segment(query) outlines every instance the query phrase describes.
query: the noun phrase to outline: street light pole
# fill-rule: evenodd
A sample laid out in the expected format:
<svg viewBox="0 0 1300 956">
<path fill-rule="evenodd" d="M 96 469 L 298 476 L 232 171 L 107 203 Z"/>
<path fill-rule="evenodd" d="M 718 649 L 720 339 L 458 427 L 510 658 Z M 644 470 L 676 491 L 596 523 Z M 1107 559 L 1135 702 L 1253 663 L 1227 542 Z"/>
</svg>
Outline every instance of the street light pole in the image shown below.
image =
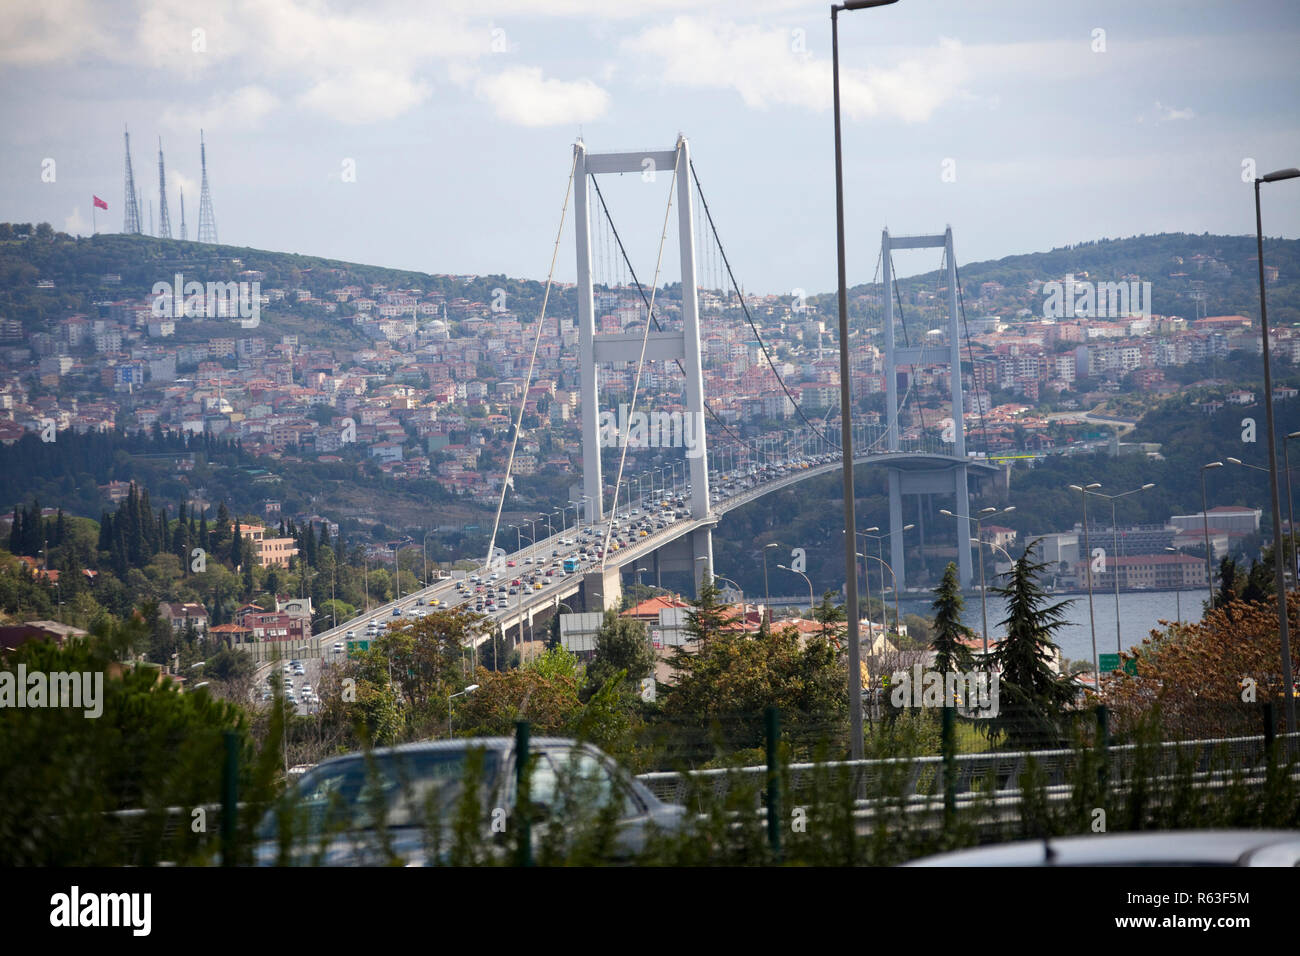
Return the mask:
<svg viewBox="0 0 1300 956">
<path fill-rule="evenodd" d="M 1154 487 L 1154 483 L 1147 483 L 1137 489 L 1115 495 L 1107 495 L 1096 492 L 1086 492 L 1095 496 L 1110 500 L 1112 507 L 1113 552 L 1112 559 L 1116 614 L 1117 636 L 1117 653 L 1122 653 L 1119 578 L 1119 539 L 1118 534 L 1116 504 L 1118 499 L 1147 490 Z"/>
<path fill-rule="evenodd" d="M 1175 590 L 1176 596 L 1176 614 L 1178 623 L 1181 624 L 1181 586 L 1182 582 L 1181 577 L 1181 566 L 1180 568 Z M 1166 545 L 1165 551 L 1170 553 L 1179 554 L 1178 549 Z"/>
<path fill-rule="evenodd" d="M 981 510 L 976 516 L 958 515 L 946 509 L 941 509 L 940 513 L 958 520 L 973 521 L 976 527 L 976 539 L 982 541 L 982 521 L 998 515 L 1005 514 L 1015 510 L 1015 506 L 1009 506 L 1000 511 L 994 507 L 987 507 Z M 981 601 L 983 628 L 983 654 L 986 659 L 989 653 L 988 646 L 987 595 L 986 590 L 982 546 L 979 550 Z"/>
<path fill-rule="evenodd" d="M 767 550 L 781 546 L 777 543 L 773 542 L 764 546 L 762 553 L 763 562 L 764 584 L 765 602 L 770 605 L 770 595 L 768 578 L 767 557 Z"/>
<path fill-rule="evenodd" d="M 1296 733 L 1295 691 L 1292 672 L 1286 587 L 1284 575 L 1276 447 L 1268 322 L 1266 308 L 1265 274 L 1263 256 L 1260 186 L 1262 182 L 1273 182 L 1300 177 L 1300 169 L 1291 168 L 1276 171 L 1254 180 L 1255 201 L 1262 346 L 1266 416 L 1268 439 L 1276 591 L 1278 604 L 1280 648 L 1287 734 Z"/>
<path fill-rule="evenodd" d="M 1288 527 L 1291 550 L 1289 562 L 1292 573 L 1293 586 L 1300 587 L 1300 581 L 1297 581 L 1297 570 L 1294 513 L 1292 491 L 1291 469 L 1289 463 L 1289 441 L 1300 436 L 1300 431 L 1288 433 L 1283 442 L 1284 456 L 1287 479 L 1288 521 Z"/>
<path fill-rule="evenodd" d="M 1095 614 L 1091 566 L 1092 560 L 1087 513 L 1087 498 L 1089 491 L 1100 487 L 1100 483 L 1092 483 L 1085 486 L 1073 484 L 1068 486 L 1070 490 L 1080 491 L 1081 495 L 1083 511 L 1083 523 L 1085 539 L 1085 553 L 1084 557 L 1088 592 L 1091 635 L 1091 641 L 1094 659 L 1094 678 L 1096 691 L 1100 694 L 1099 659 L 1097 654 L 1096 637 Z"/>
<path fill-rule="evenodd" d="M 853 611 L 848 616 L 848 682 L 851 723 L 850 755 L 853 760 L 861 759 L 863 752 L 863 711 L 857 607 L 856 554 L 853 447 L 847 294 L 847 280 L 838 43 L 838 14 L 840 10 L 853 10 L 890 4 L 896 0 L 849 0 L 831 6 L 832 35 L 833 97 L 837 229 L 838 315 L 840 378 L 841 442 L 844 504 L 845 568 L 854 572 L 846 575 L 846 598 Z"/>
<path fill-rule="evenodd" d="M 1215 606 L 1212 563 L 1208 519 L 1208 503 L 1205 471 L 1224 467 L 1223 461 L 1216 461 L 1200 466 L 1200 474 L 1202 490 L 1204 541 L 1206 556 L 1207 582 L 1207 589 L 1209 597 L 1209 608 L 1212 612 Z"/>
<path fill-rule="evenodd" d="M 809 577 L 804 573 L 795 570 L 782 564 L 778 564 L 778 568 L 798 574 L 804 578 L 809 587 L 810 603 L 810 614 L 815 607 L 815 601 L 813 595 L 813 588 Z M 856 578 L 856 560 L 853 569 L 853 574 Z M 856 615 L 846 615 L 851 619 Z"/>
</svg>

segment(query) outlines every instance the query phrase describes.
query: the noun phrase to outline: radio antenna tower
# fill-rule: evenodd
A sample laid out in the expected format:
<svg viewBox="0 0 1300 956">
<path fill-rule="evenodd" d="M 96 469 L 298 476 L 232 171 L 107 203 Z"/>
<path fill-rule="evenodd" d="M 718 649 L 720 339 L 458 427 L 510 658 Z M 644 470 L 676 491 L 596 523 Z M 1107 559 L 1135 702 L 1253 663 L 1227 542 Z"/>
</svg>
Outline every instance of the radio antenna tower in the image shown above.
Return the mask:
<svg viewBox="0 0 1300 956">
<path fill-rule="evenodd" d="M 149 223 L 149 235 L 155 235 L 154 222 L 154 216 L 152 199 L 148 199 Z"/>
<path fill-rule="evenodd" d="M 159 176 L 159 194 L 160 198 L 159 215 L 159 237 L 171 239 L 171 229 L 166 194 L 164 160 L 160 136 L 159 138 L 159 158 L 158 162 Z"/>
<path fill-rule="evenodd" d="M 179 238 L 183 241 L 187 241 L 187 230 L 185 216 L 183 186 L 180 190 L 180 233 Z"/>
<path fill-rule="evenodd" d="M 217 230 L 211 199 L 206 169 L 206 155 L 202 129 L 201 131 L 201 192 L 197 241 L 214 244 L 218 243 Z"/>
<path fill-rule="evenodd" d="M 124 128 L 125 150 L 125 180 L 124 219 L 123 232 L 127 234 L 140 234 L 142 230 L 140 211 L 137 194 L 135 189 L 129 145 L 129 132 Z"/>
</svg>

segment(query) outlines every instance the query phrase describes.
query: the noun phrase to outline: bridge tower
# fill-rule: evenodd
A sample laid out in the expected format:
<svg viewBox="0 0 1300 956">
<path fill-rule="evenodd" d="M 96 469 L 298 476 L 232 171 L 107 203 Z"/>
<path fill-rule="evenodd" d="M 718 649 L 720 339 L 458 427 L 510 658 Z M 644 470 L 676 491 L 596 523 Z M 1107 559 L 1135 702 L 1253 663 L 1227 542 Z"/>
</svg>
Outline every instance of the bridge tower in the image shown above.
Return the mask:
<svg viewBox="0 0 1300 956">
<path fill-rule="evenodd" d="M 897 368 L 901 366 L 948 364 L 950 369 L 953 428 L 952 453 L 944 458 L 913 459 L 912 467 L 887 466 L 890 505 L 890 560 L 900 592 L 905 586 L 903 495 L 955 495 L 953 513 L 970 516 L 969 471 L 965 440 L 956 272 L 952 230 L 949 226 L 943 235 L 892 237 L 886 228 L 882 234 L 881 259 L 883 272 L 887 445 L 889 452 L 899 452 L 900 438 L 898 419 Z M 918 346 L 900 347 L 895 342 L 893 280 L 890 254 L 893 249 L 941 248 L 945 248 L 948 318 L 946 347 L 926 348 L 923 341 Z M 958 568 L 961 587 L 970 588 L 972 579 L 971 522 L 966 518 L 956 520 Z"/>
<path fill-rule="evenodd" d="M 705 414 L 696 276 L 689 148 L 686 137 L 679 135 L 675 148 L 648 152 L 589 153 L 582 141 L 575 143 L 574 193 L 579 323 L 579 357 L 581 398 L 584 502 L 590 517 L 605 517 L 600 440 L 599 364 L 623 361 L 636 363 L 641 356 L 642 332 L 596 334 L 591 242 L 591 212 L 588 201 L 588 177 L 596 174 L 656 171 L 661 176 L 675 169 L 680 254 L 682 329 L 649 332 L 645 355 L 647 360 L 680 360 L 685 371 L 687 412 L 695 429 L 695 448 L 687 450 L 691 486 L 690 511 L 692 519 L 706 518 L 711 510 L 705 436 Z M 697 585 L 706 566 L 713 573 L 711 531 L 706 527 L 692 533 L 692 558 Z"/>
</svg>

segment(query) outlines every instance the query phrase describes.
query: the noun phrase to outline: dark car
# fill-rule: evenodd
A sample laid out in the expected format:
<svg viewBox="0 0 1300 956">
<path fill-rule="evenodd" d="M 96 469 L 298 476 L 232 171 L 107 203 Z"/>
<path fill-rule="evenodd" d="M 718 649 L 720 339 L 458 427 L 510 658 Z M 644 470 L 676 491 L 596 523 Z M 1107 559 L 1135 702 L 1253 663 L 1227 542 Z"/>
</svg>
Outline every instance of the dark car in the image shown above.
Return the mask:
<svg viewBox="0 0 1300 956">
<path fill-rule="evenodd" d="M 451 844 L 452 825 L 463 818 L 468 799 L 487 843 L 497 856 L 510 852 L 516 805 L 515 739 L 510 736 L 423 742 L 333 758 L 307 771 L 258 825 L 258 865 L 276 864 L 346 866 L 387 865 L 397 861 L 415 867 L 437 861 Z M 613 857 L 626 858 L 640 852 L 652 832 L 675 832 L 685 824 L 685 808 L 663 802 L 596 747 L 565 738 L 534 738 L 529 745 L 533 758 L 530 791 L 536 841 L 548 839 L 548 828 L 561 827 L 560 840 L 568 838 L 586 815 L 611 810 L 616 816 Z M 466 782 L 476 782 L 477 797 L 466 797 Z"/>
</svg>

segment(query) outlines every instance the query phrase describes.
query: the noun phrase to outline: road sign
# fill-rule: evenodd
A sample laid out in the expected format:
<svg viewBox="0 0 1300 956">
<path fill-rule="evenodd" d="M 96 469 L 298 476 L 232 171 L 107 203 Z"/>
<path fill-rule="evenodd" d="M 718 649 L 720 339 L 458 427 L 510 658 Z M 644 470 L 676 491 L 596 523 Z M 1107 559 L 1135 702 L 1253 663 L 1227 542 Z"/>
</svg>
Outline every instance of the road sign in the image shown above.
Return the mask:
<svg viewBox="0 0 1300 956">
<path fill-rule="evenodd" d="M 1120 669 L 1120 654 L 1101 654 L 1099 657 L 1099 667 L 1101 672 L 1106 673 L 1110 673 Z"/>
</svg>

